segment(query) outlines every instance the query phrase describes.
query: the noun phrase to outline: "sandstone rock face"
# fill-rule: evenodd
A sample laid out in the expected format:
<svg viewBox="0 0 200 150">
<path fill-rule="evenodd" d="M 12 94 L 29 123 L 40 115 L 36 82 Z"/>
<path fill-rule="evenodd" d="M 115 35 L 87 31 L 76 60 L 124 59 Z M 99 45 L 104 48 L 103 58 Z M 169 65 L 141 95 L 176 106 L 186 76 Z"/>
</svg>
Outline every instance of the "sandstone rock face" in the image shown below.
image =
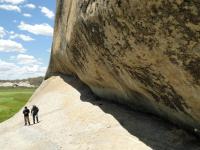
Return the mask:
<svg viewBox="0 0 200 150">
<path fill-rule="evenodd" d="M 0 149 L 3 150 L 134 150 L 162 150 L 166 149 L 171 150 L 199 150 L 200 146 L 199 140 L 184 131 L 173 126 L 155 117 L 142 113 L 137 112 L 117 104 L 100 99 L 93 95 L 89 89 L 81 82 L 77 78 L 65 76 L 53 76 L 42 83 L 26 105 L 30 109 L 32 105 L 36 105 L 40 108 L 39 115 L 40 123 L 29 126 L 24 126 L 24 121 L 21 110 L 14 116 L 8 120 L 0 124 Z M 32 124 L 32 117 L 29 118 Z"/>
<path fill-rule="evenodd" d="M 132 108 L 153 113 L 168 119 L 176 123 L 184 125 L 193 129 L 195 128 L 200 129 L 200 4 L 199 0 L 116 0 L 57 0 L 57 11 L 55 24 L 54 39 L 52 47 L 51 59 L 47 75 L 48 77 L 55 73 L 78 76 L 84 83 L 88 85 L 95 94 L 101 97 L 123 103 L 132 107 Z"/>
</svg>

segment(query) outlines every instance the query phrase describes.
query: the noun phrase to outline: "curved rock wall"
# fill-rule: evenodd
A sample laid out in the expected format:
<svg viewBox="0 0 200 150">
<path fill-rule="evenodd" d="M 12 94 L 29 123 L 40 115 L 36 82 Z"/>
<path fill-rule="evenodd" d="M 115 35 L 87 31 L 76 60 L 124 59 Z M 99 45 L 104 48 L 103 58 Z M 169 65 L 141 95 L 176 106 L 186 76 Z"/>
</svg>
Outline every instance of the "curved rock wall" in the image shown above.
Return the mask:
<svg viewBox="0 0 200 150">
<path fill-rule="evenodd" d="M 55 25 L 54 37 L 49 68 L 47 72 L 47 78 L 54 73 L 70 74 L 77 76 L 86 84 L 90 87 L 92 91 L 101 97 L 129 105 L 133 108 L 153 113 L 166 118 L 176 123 L 185 125 L 189 127 L 200 129 L 200 0 L 109 0 L 57 0 L 57 11 Z"/>
</svg>

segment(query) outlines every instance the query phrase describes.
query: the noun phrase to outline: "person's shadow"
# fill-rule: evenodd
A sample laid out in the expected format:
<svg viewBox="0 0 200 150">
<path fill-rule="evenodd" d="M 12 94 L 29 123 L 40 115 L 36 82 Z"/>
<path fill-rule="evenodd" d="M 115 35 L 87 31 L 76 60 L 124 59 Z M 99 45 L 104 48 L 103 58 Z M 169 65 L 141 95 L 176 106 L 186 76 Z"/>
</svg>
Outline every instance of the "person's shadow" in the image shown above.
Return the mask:
<svg viewBox="0 0 200 150">
<path fill-rule="evenodd" d="M 81 93 L 81 101 L 88 102 L 99 107 L 103 111 L 113 116 L 129 133 L 138 138 L 144 143 L 150 147 L 155 150 L 200 150 L 200 139 L 191 134 L 164 120 L 153 115 L 145 113 L 137 112 L 124 105 L 102 99 L 94 95 L 89 88 L 85 85 L 76 77 L 62 76 L 62 79 L 67 83 L 71 85 Z"/>
<path fill-rule="evenodd" d="M 42 120 L 39 121 L 34 123 L 29 123 L 31 124 L 26 126 L 32 126 L 40 123 L 41 121 Z"/>
</svg>

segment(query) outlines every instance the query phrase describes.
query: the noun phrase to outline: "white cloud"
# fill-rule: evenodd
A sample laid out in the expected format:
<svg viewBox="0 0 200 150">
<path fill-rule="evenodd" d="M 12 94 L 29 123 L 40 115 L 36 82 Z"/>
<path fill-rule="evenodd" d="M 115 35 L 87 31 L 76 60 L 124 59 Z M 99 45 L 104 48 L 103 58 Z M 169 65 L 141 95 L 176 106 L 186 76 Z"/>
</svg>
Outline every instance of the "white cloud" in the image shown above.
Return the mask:
<svg viewBox="0 0 200 150">
<path fill-rule="evenodd" d="M 32 17 L 32 15 L 27 13 L 24 13 L 23 16 L 28 17 Z"/>
<path fill-rule="evenodd" d="M 17 60 L 19 64 L 30 64 L 28 65 L 33 64 L 31 65 L 41 64 L 41 62 L 33 56 L 31 55 L 30 55 L 21 54 L 17 55 Z"/>
<path fill-rule="evenodd" d="M 16 39 L 16 38 L 20 39 L 24 41 L 28 41 L 26 42 L 31 41 L 35 40 L 29 36 L 22 34 L 14 34 L 9 37 L 11 39 Z"/>
<path fill-rule="evenodd" d="M 7 35 L 10 37 L 8 38 L 12 40 L 13 39 L 20 39 L 24 41 L 31 41 L 35 40 L 31 37 L 23 34 L 18 34 L 13 31 L 8 31 L 4 29 L 4 28 L 0 26 L 0 40 L 2 37 L 2 40 L 4 36 Z M 4 41 L 9 41 L 7 40 L 6 40 Z"/>
<path fill-rule="evenodd" d="M 6 30 L 2 27 L 0 25 L 0 38 L 3 38 L 6 34 Z"/>
<path fill-rule="evenodd" d="M 0 61 L 0 79 L 5 79 L 3 80 L 10 79 L 20 79 L 24 78 L 40 76 L 44 76 L 46 71 L 47 67 L 46 67 L 39 65 L 31 65 L 27 64 L 23 65 L 16 65 L 16 63 L 12 63 L 1 60 Z"/>
<path fill-rule="evenodd" d="M 22 44 L 21 46 L 21 44 L 11 40 L 6 40 L 0 39 L 0 52 L 18 52 L 22 53 L 26 51 L 26 50 L 23 46 Z"/>
<path fill-rule="evenodd" d="M 42 13 L 47 17 L 51 19 L 55 16 L 53 11 L 52 11 L 45 7 L 41 7 L 40 5 L 39 9 L 40 8 Z"/>
<path fill-rule="evenodd" d="M 12 63 L 10 63 L 3 61 L 0 59 L 0 72 L 12 70 L 11 69 L 14 67 L 16 66 Z"/>
<path fill-rule="evenodd" d="M 46 23 L 40 24 L 34 24 L 34 25 L 23 23 L 25 22 L 21 22 L 19 26 L 18 24 L 18 28 L 21 30 L 27 31 L 33 34 L 37 35 L 52 36 L 53 34 L 53 29 L 50 25 Z"/>
<path fill-rule="evenodd" d="M 35 9 L 36 7 L 34 4 L 30 3 L 23 6 L 31 9 Z"/>
<path fill-rule="evenodd" d="M 9 3 L 14 4 L 14 5 L 23 3 L 25 0 L 0 0 L 1 3 Z"/>
<path fill-rule="evenodd" d="M 15 33 L 14 31 L 11 31 L 9 32 L 11 35 Z"/>
<path fill-rule="evenodd" d="M 18 6 L 14 5 L 10 5 L 5 4 L 1 5 L 0 4 L 0 9 L 3 10 L 11 11 L 15 11 L 20 13 L 21 11 L 21 10 Z"/>
</svg>

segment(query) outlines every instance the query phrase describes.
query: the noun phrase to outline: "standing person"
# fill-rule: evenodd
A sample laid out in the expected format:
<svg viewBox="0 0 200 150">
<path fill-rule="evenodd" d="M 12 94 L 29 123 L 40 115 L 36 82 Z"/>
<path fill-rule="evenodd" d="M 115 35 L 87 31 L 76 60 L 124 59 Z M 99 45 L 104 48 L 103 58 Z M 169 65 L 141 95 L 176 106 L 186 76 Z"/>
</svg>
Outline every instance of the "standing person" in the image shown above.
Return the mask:
<svg viewBox="0 0 200 150">
<path fill-rule="evenodd" d="M 34 104 L 31 110 L 31 114 L 33 115 L 33 122 L 35 125 L 35 117 L 36 119 L 38 124 L 39 120 L 38 122 L 38 116 L 39 108 L 36 106 Z"/>
<path fill-rule="evenodd" d="M 23 112 L 24 116 L 25 125 L 27 125 L 27 123 L 30 125 L 29 115 L 30 111 L 25 105 Z"/>
</svg>

